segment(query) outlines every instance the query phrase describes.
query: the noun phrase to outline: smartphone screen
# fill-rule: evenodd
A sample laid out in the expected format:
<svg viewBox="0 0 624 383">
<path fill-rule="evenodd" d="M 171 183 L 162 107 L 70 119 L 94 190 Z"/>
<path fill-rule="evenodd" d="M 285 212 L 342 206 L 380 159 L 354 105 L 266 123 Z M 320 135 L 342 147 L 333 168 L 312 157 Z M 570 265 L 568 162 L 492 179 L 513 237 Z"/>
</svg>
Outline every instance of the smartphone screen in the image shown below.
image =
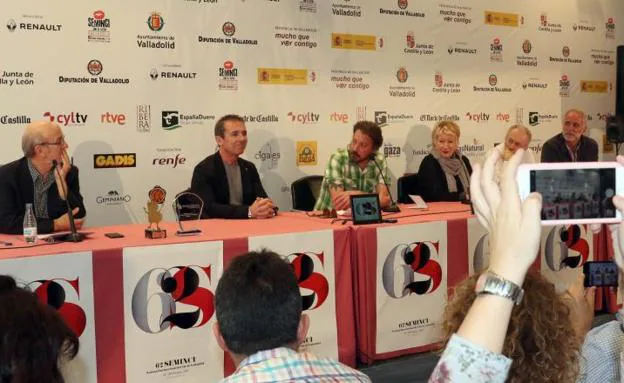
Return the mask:
<svg viewBox="0 0 624 383">
<path fill-rule="evenodd" d="M 596 261 L 594 262 L 586 262 L 583 266 L 584 278 L 584 284 L 586 287 L 595 286 L 599 287 L 618 286 L 618 275 L 619 269 L 615 263 L 611 261 Z"/>
<path fill-rule="evenodd" d="M 543 202 L 541 215 L 542 221 L 578 219 L 616 218 L 616 209 L 612 202 L 616 187 L 616 168 L 588 168 L 586 169 L 554 169 L 530 170 L 529 174 L 530 180 L 530 191 L 542 193 Z"/>
</svg>

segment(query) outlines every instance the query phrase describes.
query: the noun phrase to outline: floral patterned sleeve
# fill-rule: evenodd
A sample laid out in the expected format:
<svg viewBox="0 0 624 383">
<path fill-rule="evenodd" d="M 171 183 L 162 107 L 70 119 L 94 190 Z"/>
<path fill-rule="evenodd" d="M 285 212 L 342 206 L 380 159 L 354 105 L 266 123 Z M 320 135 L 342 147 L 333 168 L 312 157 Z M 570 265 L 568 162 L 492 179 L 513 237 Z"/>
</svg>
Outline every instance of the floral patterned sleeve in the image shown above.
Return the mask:
<svg viewBox="0 0 624 383">
<path fill-rule="evenodd" d="M 430 383 L 465 382 L 504 383 L 506 379 L 511 366 L 512 360 L 500 354 L 495 353 L 473 344 L 467 340 L 455 334 L 453 335 L 436 366 L 429 380 Z"/>
</svg>

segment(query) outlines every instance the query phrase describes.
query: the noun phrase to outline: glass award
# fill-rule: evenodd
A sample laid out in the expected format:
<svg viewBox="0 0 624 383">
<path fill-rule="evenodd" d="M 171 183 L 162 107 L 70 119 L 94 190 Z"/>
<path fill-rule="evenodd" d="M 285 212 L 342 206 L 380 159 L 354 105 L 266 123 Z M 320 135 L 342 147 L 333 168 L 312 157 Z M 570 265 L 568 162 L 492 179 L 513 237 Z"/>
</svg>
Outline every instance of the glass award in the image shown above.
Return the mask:
<svg viewBox="0 0 624 383">
<path fill-rule="evenodd" d="M 184 227 L 183 222 L 190 221 L 196 221 L 201 219 L 204 203 L 202 199 L 196 193 L 185 191 L 176 195 L 173 202 L 173 208 L 179 228 L 175 235 L 184 236 L 197 235 L 201 233 L 201 229 Z"/>
</svg>

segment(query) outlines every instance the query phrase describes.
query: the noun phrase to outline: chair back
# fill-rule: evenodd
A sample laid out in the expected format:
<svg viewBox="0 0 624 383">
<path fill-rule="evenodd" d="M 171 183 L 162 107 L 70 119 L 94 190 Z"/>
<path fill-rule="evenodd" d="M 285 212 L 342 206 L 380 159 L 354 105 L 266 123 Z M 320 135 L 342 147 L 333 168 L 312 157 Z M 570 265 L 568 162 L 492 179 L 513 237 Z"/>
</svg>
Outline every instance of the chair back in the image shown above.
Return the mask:
<svg viewBox="0 0 624 383">
<path fill-rule="evenodd" d="M 398 178 L 397 183 L 397 199 L 398 203 L 413 203 L 409 196 L 411 194 L 418 194 L 418 173 L 408 174 Z"/>
<path fill-rule="evenodd" d="M 293 209 L 305 211 L 312 211 L 320 192 L 323 176 L 317 175 L 310 176 L 303 177 L 291 183 L 291 192 Z"/>
</svg>

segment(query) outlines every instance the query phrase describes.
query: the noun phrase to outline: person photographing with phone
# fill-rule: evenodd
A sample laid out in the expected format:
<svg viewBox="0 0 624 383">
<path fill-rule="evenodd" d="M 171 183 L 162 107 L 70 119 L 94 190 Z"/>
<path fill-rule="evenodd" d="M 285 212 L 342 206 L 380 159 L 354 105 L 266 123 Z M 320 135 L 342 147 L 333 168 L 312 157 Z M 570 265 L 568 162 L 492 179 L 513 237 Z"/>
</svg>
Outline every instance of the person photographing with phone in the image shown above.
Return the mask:
<svg viewBox="0 0 624 383">
<path fill-rule="evenodd" d="M 11 234 L 23 233 L 23 223 L 27 204 L 32 204 L 37 226 L 38 233 L 47 233 L 70 230 L 70 221 L 67 208 L 68 202 L 75 218 L 74 222 L 77 229 L 81 228 L 86 211 L 80 191 L 78 167 L 72 165 L 67 151 L 68 145 L 59 125 L 50 121 L 36 121 L 27 126 L 22 137 L 22 148 L 24 157 L 0 167 L 0 233 Z"/>
<path fill-rule="evenodd" d="M 624 309 L 620 309 L 616 314 L 614 320 L 594 328 L 588 332 L 583 344 L 579 378 L 576 383 L 605 382 L 621 382 L 623 371 L 622 358 L 624 354 Z M 620 223 L 609 225 L 613 249 L 613 258 L 620 274 L 624 272 L 624 226 Z M 613 279 L 611 271 L 607 271 L 610 265 L 597 263 L 594 267 L 587 267 L 588 274 L 586 278 L 589 282 L 592 276 L 590 272 L 594 271 L 594 279 L 599 279 L 604 284 L 606 276 L 609 281 Z M 620 195 L 615 195 L 611 200 L 621 215 L 624 211 L 624 198 Z M 620 166 L 624 166 L 624 157 L 618 156 L 617 161 Z M 622 294 L 622 286 L 610 288 L 619 289 L 618 293 Z M 596 272 L 600 274 L 600 266 L 604 272 L 597 278 Z"/>
</svg>

